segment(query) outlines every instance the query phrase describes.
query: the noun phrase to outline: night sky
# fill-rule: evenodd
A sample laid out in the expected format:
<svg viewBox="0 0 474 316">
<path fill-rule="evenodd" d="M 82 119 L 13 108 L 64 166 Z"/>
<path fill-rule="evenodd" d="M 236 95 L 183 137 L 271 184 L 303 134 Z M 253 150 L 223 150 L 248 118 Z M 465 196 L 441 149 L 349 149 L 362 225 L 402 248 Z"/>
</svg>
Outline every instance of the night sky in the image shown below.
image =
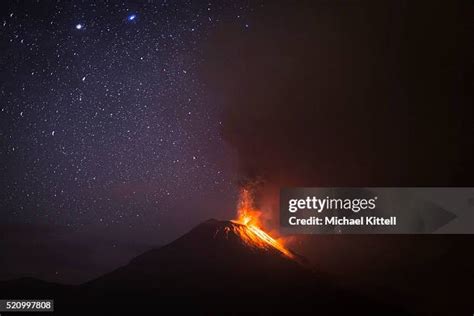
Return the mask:
<svg viewBox="0 0 474 316">
<path fill-rule="evenodd" d="M 49 280 L 79 282 L 108 271 L 151 247 L 169 242 L 207 218 L 233 219 L 238 188 L 243 183 L 258 183 L 257 202 L 271 213 L 276 211 L 277 190 L 283 186 L 472 186 L 474 166 L 472 78 L 472 5 L 468 0 L 428 5 L 421 2 L 308 1 L 295 4 L 289 1 L 3 1 L 0 22 L 0 245 L 3 249 L 0 264 L 0 279 L 29 274 Z"/>
<path fill-rule="evenodd" d="M 211 95 L 202 93 L 204 84 L 197 74 L 198 66 L 206 60 L 200 46 L 216 28 L 225 23 L 232 23 L 243 32 L 249 32 L 250 16 L 255 8 L 244 1 L 214 2 L 184 1 L 129 2 L 109 1 L 86 2 L 56 1 L 4 1 L 2 5 L 0 40 L 1 53 L 0 154 L 0 220 L 9 242 L 19 236 L 21 245 L 26 231 L 39 243 L 46 237 L 45 247 L 50 249 L 51 239 L 88 239 L 83 236 L 71 237 L 71 232 L 100 233 L 100 237 L 89 237 L 89 243 L 99 243 L 103 236 L 111 236 L 103 243 L 106 250 L 120 245 L 120 240 L 138 239 L 140 243 L 159 243 L 174 237 L 209 217 L 231 218 L 234 213 L 235 188 L 233 161 L 221 136 L 220 104 Z"/>
<path fill-rule="evenodd" d="M 111 225 L 159 231 L 169 213 L 179 206 L 192 208 L 208 202 L 203 196 L 232 195 L 233 186 L 225 146 L 220 136 L 219 104 L 202 92 L 203 84 L 196 74 L 197 67 L 205 60 L 199 45 L 224 21 L 233 23 L 247 33 L 253 7 L 237 2 L 215 4 L 211 3 L 161 1 L 146 3 L 108 1 L 102 2 L 21 2 L 12 3 L 3 9 L 1 38 L 2 56 L 1 117 L 1 178 L 2 222 L 40 223 L 75 227 L 96 224 L 105 228 Z"/>
</svg>

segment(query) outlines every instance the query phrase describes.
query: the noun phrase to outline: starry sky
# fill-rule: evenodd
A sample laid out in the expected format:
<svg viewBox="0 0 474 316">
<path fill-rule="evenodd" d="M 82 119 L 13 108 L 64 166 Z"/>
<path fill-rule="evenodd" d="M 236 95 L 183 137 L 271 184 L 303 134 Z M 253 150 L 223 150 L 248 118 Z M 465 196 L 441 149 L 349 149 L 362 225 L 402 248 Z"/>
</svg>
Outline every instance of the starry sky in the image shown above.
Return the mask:
<svg viewBox="0 0 474 316">
<path fill-rule="evenodd" d="M 1 21 L 2 73 L 0 121 L 2 209 L 1 220 L 9 222 L 38 223 L 76 227 L 93 224 L 105 227 L 110 225 L 154 230 L 174 219 L 172 213 L 178 206 L 198 209 L 211 195 L 229 197 L 233 195 L 232 167 L 220 134 L 219 103 L 203 93 L 202 84 L 195 72 L 204 59 L 199 44 L 224 21 L 233 22 L 244 32 L 248 31 L 250 15 L 254 8 L 244 2 L 217 3 L 193 1 L 120 2 L 116 1 L 79 2 L 55 1 L 48 4 L 31 1 L 5 2 Z"/>
<path fill-rule="evenodd" d="M 254 6 L 245 1 L 212 2 L 208 1 L 3 1 L 0 22 L 1 71 L 0 102 L 0 221 L 10 240 L 23 244 L 26 232 L 46 248 L 59 248 L 56 240 L 87 240 L 88 244 L 104 242 L 104 250 L 120 246 L 120 240 L 138 240 L 142 243 L 156 244 L 175 238 L 196 224 L 211 217 L 232 218 L 236 193 L 233 158 L 221 135 L 220 103 L 212 95 L 203 91 L 204 84 L 197 71 L 205 59 L 200 44 L 224 23 L 232 24 L 243 33 L 248 32 Z"/>
</svg>

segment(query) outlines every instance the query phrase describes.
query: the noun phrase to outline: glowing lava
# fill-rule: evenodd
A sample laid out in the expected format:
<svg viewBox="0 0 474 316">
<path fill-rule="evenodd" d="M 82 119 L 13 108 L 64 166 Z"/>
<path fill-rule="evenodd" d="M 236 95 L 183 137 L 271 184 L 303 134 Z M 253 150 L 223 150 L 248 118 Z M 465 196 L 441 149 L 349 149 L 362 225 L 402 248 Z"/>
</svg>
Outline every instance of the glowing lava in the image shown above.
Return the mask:
<svg viewBox="0 0 474 316">
<path fill-rule="evenodd" d="M 242 189 L 240 195 L 238 207 L 238 219 L 231 221 L 238 224 L 233 227 L 234 232 L 239 235 L 246 244 L 252 247 L 264 249 L 276 249 L 289 258 L 294 258 L 294 255 L 288 250 L 278 241 L 262 230 L 260 220 L 262 212 L 255 208 L 254 209 L 252 195 L 250 191 L 246 189 Z"/>
</svg>

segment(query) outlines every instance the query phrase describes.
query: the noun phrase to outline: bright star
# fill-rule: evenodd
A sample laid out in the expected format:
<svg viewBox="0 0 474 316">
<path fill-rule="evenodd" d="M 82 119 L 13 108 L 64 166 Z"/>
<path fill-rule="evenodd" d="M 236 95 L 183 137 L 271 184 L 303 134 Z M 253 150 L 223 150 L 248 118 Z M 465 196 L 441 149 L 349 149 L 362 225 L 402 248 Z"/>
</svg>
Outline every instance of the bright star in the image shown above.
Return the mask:
<svg viewBox="0 0 474 316">
<path fill-rule="evenodd" d="M 129 21 L 134 21 L 132 20 L 136 19 L 136 15 L 134 14 L 129 15 L 127 18 Z"/>
<path fill-rule="evenodd" d="M 74 27 L 78 30 L 80 30 L 84 27 L 83 26 L 82 24 L 78 24 Z"/>
</svg>

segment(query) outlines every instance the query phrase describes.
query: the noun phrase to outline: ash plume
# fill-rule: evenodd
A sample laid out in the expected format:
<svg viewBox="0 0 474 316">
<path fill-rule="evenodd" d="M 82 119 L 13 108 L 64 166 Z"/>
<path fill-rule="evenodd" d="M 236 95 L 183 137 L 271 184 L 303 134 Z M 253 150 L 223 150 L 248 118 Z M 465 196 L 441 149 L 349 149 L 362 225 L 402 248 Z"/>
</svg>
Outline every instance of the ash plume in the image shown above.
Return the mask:
<svg viewBox="0 0 474 316">
<path fill-rule="evenodd" d="M 223 106 L 222 134 L 226 141 L 237 150 L 242 183 L 258 180 L 269 187 L 292 186 L 431 186 L 467 185 L 472 178 L 473 168 L 469 162 L 473 157 L 472 126 L 469 122 L 473 116 L 468 80 L 472 73 L 466 12 L 460 5 L 431 6 L 428 13 L 422 4 L 408 3 L 382 3 L 369 6 L 361 2 L 324 2 L 302 5 L 283 3 L 266 4 L 265 14 L 255 19 L 256 23 L 243 30 L 242 26 L 231 23 L 217 31 L 213 41 L 206 46 L 206 60 L 204 72 L 208 80 L 208 87 Z"/>
</svg>

